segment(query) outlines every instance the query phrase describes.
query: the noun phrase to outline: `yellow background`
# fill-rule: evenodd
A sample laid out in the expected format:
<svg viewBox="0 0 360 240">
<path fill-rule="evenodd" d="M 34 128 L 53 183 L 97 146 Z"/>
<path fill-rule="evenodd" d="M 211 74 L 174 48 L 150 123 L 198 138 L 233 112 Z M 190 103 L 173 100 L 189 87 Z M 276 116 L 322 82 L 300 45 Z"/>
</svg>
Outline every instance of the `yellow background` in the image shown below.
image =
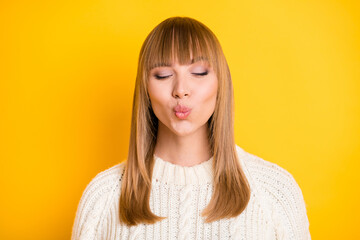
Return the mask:
<svg viewBox="0 0 360 240">
<path fill-rule="evenodd" d="M 1 1 L 0 6 L 0 154 L 0 239 L 69 239 L 77 205 L 86 186 L 95 175 L 125 159 L 128 145 L 132 100 L 139 49 L 148 32 L 165 18 L 178 15 L 196 18 L 211 28 L 220 40 L 231 70 L 236 96 L 236 142 L 247 151 L 282 166 L 294 176 L 301 188 L 306 202 L 312 239 L 360 239 L 359 231 L 360 135 L 360 7 L 358 1 L 304 0 L 192 1 L 188 0 L 146 1 L 97 0 L 75 1 L 33 1 Z"/>
</svg>

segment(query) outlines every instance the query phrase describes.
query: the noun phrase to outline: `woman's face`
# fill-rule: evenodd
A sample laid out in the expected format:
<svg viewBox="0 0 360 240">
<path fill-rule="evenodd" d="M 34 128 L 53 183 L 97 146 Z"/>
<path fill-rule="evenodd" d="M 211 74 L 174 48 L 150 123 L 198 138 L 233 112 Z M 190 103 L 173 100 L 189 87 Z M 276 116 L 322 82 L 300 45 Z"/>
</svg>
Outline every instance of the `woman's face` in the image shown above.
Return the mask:
<svg viewBox="0 0 360 240">
<path fill-rule="evenodd" d="M 148 92 L 153 110 L 159 121 L 159 127 L 164 127 L 179 136 L 185 136 L 193 134 L 200 130 L 207 130 L 207 121 L 214 112 L 217 94 L 218 80 L 215 73 L 206 60 L 198 60 L 200 61 L 190 62 L 185 65 L 179 65 L 176 60 L 169 66 L 162 66 L 151 69 L 149 73 L 148 86 Z"/>
</svg>

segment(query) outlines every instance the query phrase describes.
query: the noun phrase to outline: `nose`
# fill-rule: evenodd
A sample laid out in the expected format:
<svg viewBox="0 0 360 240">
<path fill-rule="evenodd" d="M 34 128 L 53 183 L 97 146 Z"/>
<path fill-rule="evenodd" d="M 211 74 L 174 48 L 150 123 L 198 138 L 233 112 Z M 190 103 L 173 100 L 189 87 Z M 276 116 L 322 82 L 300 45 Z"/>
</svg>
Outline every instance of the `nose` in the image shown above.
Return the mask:
<svg viewBox="0 0 360 240">
<path fill-rule="evenodd" d="M 172 94 L 174 98 L 178 98 L 183 99 L 181 98 L 188 97 L 190 94 L 190 90 L 185 77 L 181 76 L 176 76 L 173 89 L 173 93 Z"/>
</svg>

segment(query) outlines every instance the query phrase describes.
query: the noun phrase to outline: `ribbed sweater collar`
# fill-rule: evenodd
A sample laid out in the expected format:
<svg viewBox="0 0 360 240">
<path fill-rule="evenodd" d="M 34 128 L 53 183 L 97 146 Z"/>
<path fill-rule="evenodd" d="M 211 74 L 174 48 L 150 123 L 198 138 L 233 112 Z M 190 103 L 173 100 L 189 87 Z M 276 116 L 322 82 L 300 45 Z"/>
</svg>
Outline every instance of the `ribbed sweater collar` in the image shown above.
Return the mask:
<svg viewBox="0 0 360 240">
<path fill-rule="evenodd" d="M 152 178 L 154 182 L 160 182 L 168 184 L 183 185 L 193 184 L 194 185 L 213 183 L 213 157 L 212 157 L 206 161 L 194 166 L 188 167 L 177 165 L 164 160 L 154 154 L 155 165 L 154 163 L 153 176 Z M 248 175 L 248 172 L 245 166 L 243 158 L 245 157 L 246 153 L 242 148 L 236 145 L 236 149 L 239 158 L 240 164 L 246 175 Z"/>
<path fill-rule="evenodd" d="M 153 181 L 158 182 L 167 183 L 165 184 L 185 185 L 192 184 L 197 185 L 201 184 L 212 183 L 213 179 L 213 172 L 212 168 L 213 162 L 213 157 L 199 164 L 189 167 L 177 165 L 164 160 L 159 157 L 154 155 L 155 164 L 153 170 Z"/>
</svg>

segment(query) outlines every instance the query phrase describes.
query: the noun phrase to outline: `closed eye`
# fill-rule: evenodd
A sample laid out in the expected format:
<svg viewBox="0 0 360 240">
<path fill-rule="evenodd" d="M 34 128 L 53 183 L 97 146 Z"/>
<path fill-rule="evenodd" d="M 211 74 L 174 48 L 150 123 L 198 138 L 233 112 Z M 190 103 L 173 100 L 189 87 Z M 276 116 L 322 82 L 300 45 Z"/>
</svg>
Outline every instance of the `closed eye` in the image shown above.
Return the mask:
<svg viewBox="0 0 360 240">
<path fill-rule="evenodd" d="M 207 70 L 206 72 L 198 73 L 193 73 L 194 75 L 203 76 L 207 75 L 208 74 Z"/>
<path fill-rule="evenodd" d="M 155 78 L 158 79 L 165 79 L 173 75 L 159 76 L 161 75 L 155 75 Z"/>
</svg>

